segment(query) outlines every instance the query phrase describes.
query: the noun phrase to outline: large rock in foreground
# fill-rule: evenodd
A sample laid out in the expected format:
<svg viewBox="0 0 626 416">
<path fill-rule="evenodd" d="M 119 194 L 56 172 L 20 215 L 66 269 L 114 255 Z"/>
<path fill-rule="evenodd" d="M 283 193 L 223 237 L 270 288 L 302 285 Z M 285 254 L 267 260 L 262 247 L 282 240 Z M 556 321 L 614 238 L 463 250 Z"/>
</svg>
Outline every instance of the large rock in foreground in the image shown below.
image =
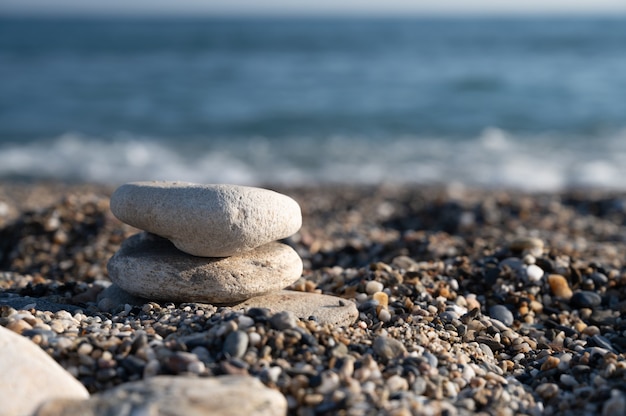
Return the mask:
<svg viewBox="0 0 626 416">
<path fill-rule="evenodd" d="M 302 260 L 292 248 L 284 244 L 273 242 L 239 255 L 223 258 L 207 258 L 191 256 L 177 249 L 169 240 L 147 233 L 139 233 L 126 240 L 108 263 L 109 278 L 125 291 L 135 296 L 151 299 L 178 302 L 198 302 L 220 304 L 234 303 L 282 289 L 296 281 L 301 275 L 303 267 Z"/>
<path fill-rule="evenodd" d="M 225 257 L 245 252 L 267 243 L 288 237 L 300 230 L 302 219 L 299 204 L 291 198 L 273 191 L 259 188 L 231 185 L 204 185 L 181 182 L 136 182 L 126 184 L 118 188 L 111 197 L 110 204 L 111 210 L 118 219 L 137 228 L 162 236 L 172 241 L 177 248 L 189 254 L 205 257 Z"/>
<path fill-rule="evenodd" d="M 28 339 L 0 326 L 0 414 L 6 416 L 17 415 L 15 416 L 30 415 L 39 405 L 48 400 L 57 398 L 78 399 L 85 399 L 89 397 L 89 393 L 83 385 L 73 377 L 39 347 Z"/>
<path fill-rule="evenodd" d="M 264 416 L 281 416 L 287 413 L 287 401 L 281 393 L 264 386 L 259 380 L 246 376 L 224 376 L 213 378 L 190 378 L 178 376 L 157 376 L 144 381 L 126 383 L 82 401 L 72 400 L 57 400 L 46 404 L 39 409 L 35 416 L 55 416 L 61 414 L 67 416 L 82 416 L 86 415 L 99 416 L 117 415 L 121 416 L 144 415 L 164 416 L 177 415 L 195 416 L 208 415 L 222 416 L 229 415 Z"/>
</svg>

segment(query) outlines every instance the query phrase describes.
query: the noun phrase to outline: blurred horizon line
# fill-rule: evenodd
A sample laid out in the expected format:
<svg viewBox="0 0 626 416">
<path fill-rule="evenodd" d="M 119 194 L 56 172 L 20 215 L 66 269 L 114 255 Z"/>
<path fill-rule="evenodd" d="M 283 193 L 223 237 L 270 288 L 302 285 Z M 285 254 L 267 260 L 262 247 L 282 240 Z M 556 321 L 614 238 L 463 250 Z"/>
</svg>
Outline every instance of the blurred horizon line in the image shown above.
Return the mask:
<svg viewBox="0 0 626 416">
<path fill-rule="evenodd" d="M 626 18 L 626 11 L 585 13 L 581 12 L 525 13 L 488 12 L 433 13 L 427 12 L 416 12 L 400 14 L 386 13 L 245 13 L 187 13 L 183 12 L 169 13 L 144 13 L 112 12 L 84 13 L 78 12 L 72 13 L 54 12 L 56 13 L 6 12 L 0 10 L 0 19 L 27 20 L 108 20 L 112 19 L 129 20 L 283 20 L 422 20 L 493 20 L 497 19 L 514 20 L 530 19 L 545 20 L 552 20 L 604 19 L 617 20 Z"/>
</svg>

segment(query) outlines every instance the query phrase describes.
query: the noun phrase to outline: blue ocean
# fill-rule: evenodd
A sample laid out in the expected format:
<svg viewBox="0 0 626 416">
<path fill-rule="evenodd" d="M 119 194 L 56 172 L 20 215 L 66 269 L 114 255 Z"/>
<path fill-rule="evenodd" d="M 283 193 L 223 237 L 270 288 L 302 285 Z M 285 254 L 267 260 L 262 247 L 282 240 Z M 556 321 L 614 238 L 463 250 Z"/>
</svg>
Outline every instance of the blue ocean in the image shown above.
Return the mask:
<svg viewBox="0 0 626 416">
<path fill-rule="evenodd" d="M 307 185 L 325 183 L 372 184 L 458 184 L 481 187 L 505 187 L 550 191 L 571 187 L 626 188 L 626 18 L 324 18 L 24 19 L 0 17 L 0 179 L 55 179 L 67 181 L 117 183 L 133 180 L 171 179 L 216 183 Z"/>
</svg>

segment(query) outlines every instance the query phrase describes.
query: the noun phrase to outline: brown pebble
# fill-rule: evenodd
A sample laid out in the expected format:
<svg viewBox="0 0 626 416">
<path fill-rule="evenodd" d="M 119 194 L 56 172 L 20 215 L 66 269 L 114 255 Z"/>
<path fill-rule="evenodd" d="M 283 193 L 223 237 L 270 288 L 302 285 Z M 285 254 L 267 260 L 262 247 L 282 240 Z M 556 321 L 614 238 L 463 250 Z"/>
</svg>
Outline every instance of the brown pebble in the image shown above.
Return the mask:
<svg viewBox="0 0 626 416">
<path fill-rule="evenodd" d="M 536 313 L 541 313 L 543 310 L 543 305 L 541 302 L 534 300 L 532 300 L 529 305 L 532 311 Z"/>
<path fill-rule="evenodd" d="M 388 295 L 384 292 L 377 292 L 373 294 L 372 298 L 377 301 L 382 307 L 387 308 L 388 306 Z"/>
<path fill-rule="evenodd" d="M 548 370 L 554 368 L 556 368 L 560 362 L 560 359 L 556 357 L 552 356 L 551 356 L 546 359 L 546 361 L 542 364 L 541 369 L 543 371 Z"/>
<path fill-rule="evenodd" d="M 519 311 L 520 315 L 525 316 L 529 311 L 528 304 L 526 303 L 522 303 L 519 308 Z"/>
<path fill-rule="evenodd" d="M 324 396 L 321 394 L 307 394 L 304 398 L 304 404 L 308 406 L 315 406 L 319 404 L 324 400 Z"/>
<path fill-rule="evenodd" d="M 599 335 L 601 333 L 599 328 L 598 327 L 594 325 L 591 325 L 584 328 L 583 333 L 589 336 Z"/>
<path fill-rule="evenodd" d="M 577 322 L 574 325 L 575 330 L 579 332 L 583 332 L 587 327 L 587 324 L 581 321 Z"/>
<path fill-rule="evenodd" d="M 545 400 L 549 399 L 557 395 L 559 391 L 559 388 L 557 384 L 553 383 L 544 383 L 536 387 L 535 391 L 539 396 Z"/>
<path fill-rule="evenodd" d="M 556 274 L 552 274 L 548 276 L 548 282 L 552 292 L 556 296 L 565 299 L 570 299 L 573 295 L 572 291 L 568 284 L 567 280 L 563 276 Z"/>
<path fill-rule="evenodd" d="M 408 409 L 404 408 L 400 408 L 398 409 L 394 409 L 390 414 L 390 416 L 411 416 L 412 414 Z"/>
</svg>

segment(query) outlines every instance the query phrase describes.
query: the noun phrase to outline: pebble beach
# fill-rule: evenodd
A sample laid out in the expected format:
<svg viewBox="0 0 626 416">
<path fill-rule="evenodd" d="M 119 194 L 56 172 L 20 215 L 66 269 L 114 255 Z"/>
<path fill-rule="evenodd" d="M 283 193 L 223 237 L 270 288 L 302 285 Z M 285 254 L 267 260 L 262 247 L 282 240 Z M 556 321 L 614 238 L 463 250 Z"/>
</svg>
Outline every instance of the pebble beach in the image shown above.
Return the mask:
<svg viewBox="0 0 626 416">
<path fill-rule="evenodd" d="M 418 185 L 266 187 L 290 196 L 301 205 L 303 223 L 299 233 L 281 241 L 294 249 L 303 260 L 304 272 L 289 290 L 332 295 L 356 306 L 359 317 L 349 325 L 321 323 L 313 314 L 307 320 L 259 307 L 240 309 L 227 305 L 161 302 L 131 298 L 116 303 L 101 295 L 110 285 L 106 265 L 123 241 L 139 231 L 115 219 L 108 206 L 113 187 L 90 184 L 0 182 L 0 325 L 32 341 L 94 395 L 102 395 L 128 383 L 168 376 L 209 379 L 225 376 L 249 376 L 284 397 L 290 415 L 624 415 L 626 411 L 626 193 L 584 189 L 549 193 Z M 108 410 L 117 414 L 132 414 L 132 406 L 123 408 L 111 397 Z M 239 392 L 244 402 L 251 388 L 247 386 Z"/>
</svg>

